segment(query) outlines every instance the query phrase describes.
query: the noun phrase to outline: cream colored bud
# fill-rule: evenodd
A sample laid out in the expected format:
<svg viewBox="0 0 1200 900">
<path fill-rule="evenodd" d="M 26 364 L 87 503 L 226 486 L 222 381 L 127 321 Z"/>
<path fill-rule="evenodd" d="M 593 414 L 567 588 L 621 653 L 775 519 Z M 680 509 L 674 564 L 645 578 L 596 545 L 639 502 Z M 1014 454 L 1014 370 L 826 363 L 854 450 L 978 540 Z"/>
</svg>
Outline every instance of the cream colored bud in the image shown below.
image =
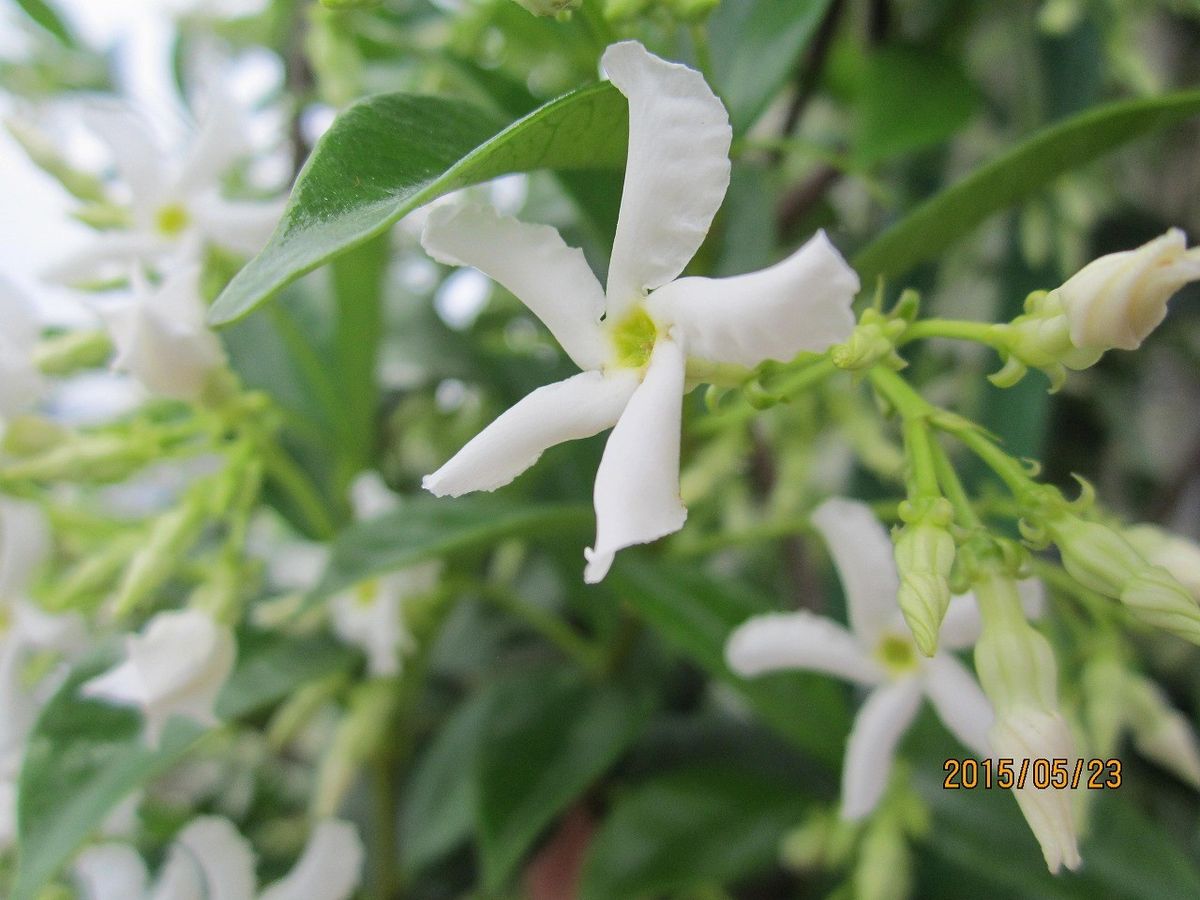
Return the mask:
<svg viewBox="0 0 1200 900">
<path fill-rule="evenodd" d="M 1065 760 L 1069 771 L 1076 757 L 1070 729 L 1059 713 L 1021 705 L 998 717 L 989 737 L 996 759 L 1013 759 L 1013 768 L 1018 773 L 1025 769 L 1025 786 L 1012 790 L 1022 813 L 1039 844 L 1050 872 L 1057 873 L 1063 865 L 1070 869 L 1077 869 L 1081 862 L 1072 807 L 1072 791 L 1048 787 L 1038 788 L 1033 786 L 1033 760 Z"/>
<path fill-rule="evenodd" d="M 1157 684 L 1140 676 L 1130 676 L 1126 686 L 1124 699 L 1128 712 L 1134 743 L 1140 753 L 1167 769 L 1194 787 L 1200 789 L 1200 744 L 1186 717 L 1173 707 Z"/>
<path fill-rule="evenodd" d="M 1195 598 L 1164 568 L 1157 566 L 1148 566 L 1126 584 L 1120 595 L 1120 600 L 1133 614 L 1146 623 L 1174 634 L 1194 643 L 1200 644 L 1200 609 Z"/>
<path fill-rule="evenodd" d="M 946 529 L 929 523 L 921 522 L 903 528 L 895 538 L 894 555 L 901 583 L 898 598 L 898 603 L 919 649 L 927 656 L 933 656 L 937 649 L 939 631 L 951 598 L 949 579 L 955 556 L 955 544 L 952 536 Z"/>
<path fill-rule="evenodd" d="M 1183 585 L 1196 599 L 1200 601 L 1200 546 L 1192 541 L 1149 524 L 1143 524 L 1125 530 L 1125 537 L 1152 564 L 1163 567 Z"/>
<path fill-rule="evenodd" d="M 1114 599 L 1119 598 L 1126 584 L 1137 574 L 1147 567 L 1146 561 L 1124 536 L 1102 523 L 1082 519 L 1072 514 L 1062 514 L 1046 523 L 1047 530 L 1060 551 L 1063 564 L 1071 576 L 1085 586 Z"/>
<path fill-rule="evenodd" d="M 1200 251 L 1186 249 L 1186 235 L 1178 229 L 1171 230 L 1136 249 L 1106 255 L 1090 263 L 1057 289 L 1070 324 L 1071 340 L 1078 348 L 1135 350 L 1166 315 L 1168 299 L 1187 283 L 1200 279 Z"/>
</svg>

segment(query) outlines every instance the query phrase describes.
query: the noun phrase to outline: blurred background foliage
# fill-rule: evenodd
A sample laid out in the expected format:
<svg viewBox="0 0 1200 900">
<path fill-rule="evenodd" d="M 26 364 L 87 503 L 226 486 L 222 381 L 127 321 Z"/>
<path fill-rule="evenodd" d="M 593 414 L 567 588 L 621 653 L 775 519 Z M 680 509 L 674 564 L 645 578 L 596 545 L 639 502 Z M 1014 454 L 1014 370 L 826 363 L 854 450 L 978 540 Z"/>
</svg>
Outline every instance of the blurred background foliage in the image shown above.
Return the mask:
<svg viewBox="0 0 1200 900">
<path fill-rule="evenodd" d="M 519 303 L 500 288 L 429 262 L 407 224 L 289 287 L 283 297 L 223 332 L 245 383 L 268 390 L 288 411 L 288 445 L 334 511 L 325 530 L 276 498 L 293 527 L 310 539 L 335 537 L 332 569 L 312 596 L 430 555 L 446 556 L 450 599 L 406 679 L 415 685 L 386 719 L 388 751 L 349 795 L 403 897 L 748 897 L 1200 897 L 1200 805 L 1193 790 L 1126 751 L 1124 787 L 1093 798 L 1082 872 L 1052 879 L 1007 792 L 942 790 L 942 759 L 963 754 L 927 711 L 901 748 L 905 760 L 878 815 L 860 827 L 834 821 L 840 760 L 854 702 L 848 688 L 816 676 L 787 675 L 740 683 L 723 669 L 723 636 L 753 612 L 774 608 L 841 609 L 824 550 L 807 536 L 806 514 L 832 492 L 894 500 L 901 454 L 848 380 L 753 416 L 739 405 L 709 414 L 698 392 L 685 403 L 683 493 L 691 515 L 681 535 L 623 558 L 604 585 L 585 588 L 579 577 L 598 439 L 558 447 L 502 494 L 438 506 L 418 496 L 419 480 L 528 390 L 569 374 L 569 365 Z M 176 77 L 197 47 L 219 40 L 235 55 L 267 47 L 283 72 L 271 103 L 285 109 L 297 166 L 334 113 L 369 93 L 402 91 L 463 99 L 507 122 L 559 94 L 596 80 L 599 52 L 616 37 L 636 37 L 655 53 L 700 67 L 729 108 L 735 131 L 733 181 L 723 209 L 691 271 L 722 275 L 754 270 L 779 258 L 820 227 L 850 256 L 918 204 L 1040 130 L 1104 102 L 1159 95 L 1200 85 L 1200 5 L 1193 0 L 607 0 L 559 16 L 536 17 L 510 0 L 411 0 L 334 4 L 274 0 L 249 16 L 213 16 L 198 4 L 177 19 Z M 1048 480 L 1067 486 L 1072 472 L 1086 476 L 1121 514 L 1200 537 L 1200 292 L 1194 284 L 1174 301 L 1170 317 L 1137 354 L 1112 354 L 1051 396 L 1040 373 L 1004 392 L 983 381 L 995 359 L 933 341 L 909 369 L 927 395 L 990 426 L 1012 449 L 1043 460 Z M 1200 236 L 1200 120 L 1151 134 L 1038 188 L 884 290 L 915 286 L 933 314 L 999 320 L 1016 315 L 1028 290 L 1056 285 L 1095 255 L 1140 244 L 1173 225 Z M 17 0 L 21 49 L 0 61 L 0 84 L 27 104 L 77 90 L 114 90 L 114 54 L 78 38 L 70 15 L 47 0 Z M 620 172 L 515 175 L 471 190 L 525 219 L 556 224 L 601 267 L 612 239 Z M 230 780 L 250 779 L 238 823 L 264 846 L 290 846 L 279 825 L 304 791 L 292 783 L 291 756 L 250 729 L 202 751 L 225 772 L 200 805 L 219 809 Z M 1140 661 L 1195 723 L 1200 707 L 1196 649 L 1157 634 L 1138 639 Z M 355 472 L 376 465 L 407 502 L 383 519 L 352 525 L 345 491 Z M 263 728 L 280 698 L 354 664 L 338 656 L 235 708 Z M 160 853 L 181 821 L 168 796 L 148 805 L 146 850 Z M 343 687 L 329 689 L 327 731 L 355 700 Z M 1046 623 L 1051 635 L 1072 625 L 1056 602 Z M 1065 685 L 1076 685 L 1088 659 L 1068 658 Z"/>
</svg>

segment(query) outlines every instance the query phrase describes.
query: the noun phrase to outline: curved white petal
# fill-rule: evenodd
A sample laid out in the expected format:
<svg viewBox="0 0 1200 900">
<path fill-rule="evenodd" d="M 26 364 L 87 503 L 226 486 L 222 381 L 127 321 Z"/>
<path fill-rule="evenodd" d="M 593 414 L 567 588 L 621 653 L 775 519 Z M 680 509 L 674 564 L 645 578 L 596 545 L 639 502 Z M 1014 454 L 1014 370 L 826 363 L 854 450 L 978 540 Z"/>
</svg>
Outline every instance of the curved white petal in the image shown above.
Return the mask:
<svg viewBox="0 0 1200 900">
<path fill-rule="evenodd" d="M 847 602 L 849 623 L 863 646 L 874 647 L 881 633 L 897 616 L 899 583 L 891 539 L 868 505 L 843 498 L 830 498 L 813 512 L 812 521 L 825 540 L 838 572 Z"/>
<path fill-rule="evenodd" d="M 318 824 L 301 857 L 287 876 L 267 887 L 260 896 L 260 900 L 348 900 L 359 883 L 364 850 L 356 829 L 351 823 L 338 820 L 327 820 Z"/>
<path fill-rule="evenodd" d="M 286 204 L 284 199 L 259 201 L 227 200 L 211 192 L 191 198 L 188 211 L 194 219 L 197 229 L 206 241 L 214 245 L 248 257 L 258 253 L 264 247 L 281 218 Z"/>
<path fill-rule="evenodd" d="M 247 155 L 251 149 L 242 112 L 233 96 L 222 81 L 227 78 L 228 60 L 224 60 L 224 73 L 215 65 L 202 66 L 204 70 L 198 77 L 202 94 L 198 103 L 201 108 L 183 163 L 175 179 L 175 185 L 181 192 L 190 191 L 218 185 L 223 175 L 241 158 Z"/>
<path fill-rule="evenodd" d="M 149 231 L 133 230 L 104 232 L 95 235 L 83 246 L 67 253 L 41 272 L 41 277 L 52 282 L 69 286 L 112 278 L 127 278 L 138 265 L 155 263 L 171 253 L 177 248 L 173 241 Z"/>
<path fill-rule="evenodd" d="M 80 119 L 86 128 L 105 145 L 110 154 L 112 163 L 119 177 L 129 188 L 135 213 L 144 215 L 152 210 L 160 203 L 165 186 L 164 155 L 145 120 L 126 104 L 119 101 L 94 100 L 83 105 L 79 112 Z"/>
<path fill-rule="evenodd" d="M 752 676 L 777 670 L 802 669 L 825 673 L 864 685 L 874 685 L 884 680 L 885 674 L 849 631 L 833 620 L 805 611 L 788 613 L 774 613 L 757 616 L 744 623 L 732 632 L 725 645 L 725 658 L 730 669 L 742 676 Z"/>
<path fill-rule="evenodd" d="M 947 654 L 939 654 L 925 662 L 923 668 L 924 690 L 944 725 L 965 746 L 981 757 L 989 754 L 988 732 L 994 721 L 993 710 L 977 681 L 959 660 Z"/>
<path fill-rule="evenodd" d="M 197 819 L 188 825 L 177 838 L 177 844 L 189 854 L 202 875 L 206 900 L 254 900 L 256 886 L 255 857 L 249 843 L 229 820 L 214 815 Z"/>
<path fill-rule="evenodd" d="M 621 371 L 606 375 L 596 371 L 588 371 L 533 391 L 490 424 L 438 470 L 422 480 L 423 487 L 438 496 L 457 496 L 476 490 L 491 491 L 507 484 L 535 463 L 545 449 L 565 441 L 588 437 L 612 426 L 621 414 L 638 384 L 636 373 Z"/>
<path fill-rule="evenodd" d="M 654 540 L 682 528 L 687 514 L 679 495 L 679 465 L 682 404 L 686 360 L 682 348 L 674 341 L 666 338 L 658 340 L 641 384 L 636 388 L 608 440 L 598 469 L 594 488 L 597 534 L 594 547 L 586 550 L 585 582 L 596 583 L 606 574 L 618 549 Z"/>
<path fill-rule="evenodd" d="M 102 844 L 87 848 L 79 854 L 73 867 L 73 875 L 83 900 L 138 900 L 145 896 L 148 879 L 148 873 L 145 863 L 133 847 L 125 844 Z"/>
<path fill-rule="evenodd" d="M 355 477 L 349 488 L 350 504 L 354 517 L 358 521 L 365 521 L 382 516 L 399 508 L 401 499 L 386 483 L 381 474 L 376 470 L 365 470 Z"/>
<path fill-rule="evenodd" d="M 657 320 L 672 322 L 683 335 L 691 356 L 752 367 L 768 359 L 789 361 L 802 351 L 819 352 L 848 339 L 856 323 L 850 306 L 859 289 L 859 278 L 821 230 L 797 251 L 777 264 L 757 272 L 720 279 L 689 277 L 672 282 L 652 293 L 646 306 Z"/>
<path fill-rule="evenodd" d="M 207 900 L 202 873 L 196 861 L 187 849 L 177 843 L 171 847 L 157 878 L 149 900 Z"/>
<path fill-rule="evenodd" d="M 879 687 L 872 691 L 856 717 L 849 737 L 843 770 L 841 816 L 849 821 L 863 818 L 875 808 L 886 787 L 899 739 L 915 717 L 921 695 L 918 679 L 907 678 Z"/>
<path fill-rule="evenodd" d="M 16 286 L 0 275 L 0 319 L 4 324 L 0 332 L 0 417 L 13 416 L 25 410 L 39 398 L 45 389 L 45 381 L 33 361 L 33 350 L 42 328 L 33 308 Z"/>
<path fill-rule="evenodd" d="M 27 592 L 34 571 L 47 559 L 51 546 L 51 536 L 48 523 L 40 506 L 28 501 L 4 498 L 0 500 L 0 600 L 12 599 Z"/>
<path fill-rule="evenodd" d="M 607 312 L 610 319 L 617 319 L 647 292 L 674 280 L 699 248 L 724 197 L 730 177 L 729 150 L 732 134 L 725 108 L 697 71 L 655 57 L 637 42 L 627 41 L 608 46 L 601 63 L 612 83 L 629 99 L 629 146 L 622 199 L 607 281 Z"/>
<path fill-rule="evenodd" d="M 10 640 L 15 644 L 37 648 L 54 650 L 71 657 L 87 648 L 88 642 L 88 631 L 83 617 L 77 613 L 51 614 L 30 601 L 19 599 L 11 601 L 10 608 L 13 623 Z"/>
<path fill-rule="evenodd" d="M 577 366 L 584 370 L 601 368 L 607 356 L 607 347 L 599 323 L 604 310 L 604 293 L 581 250 L 567 246 L 557 231 L 550 226 L 524 223 L 479 205 L 444 205 L 431 209 L 421 237 L 422 245 L 430 255 L 443 264 L 474 267 L 505 287 L 544 323 Z"/>
<path fill-rule="evenodd" d="M 330 612 L 335 632 L 341 639 L 362 649 L 367 656 L 368 670 L 372 676 L 382 677 L 396 675 L 401 671 L 401 651 L 411 646 L 412 638 L 406 627 L 402 613 L 403 596 L 395 583 L 383 578 L 366 582 L 336 596 L 330 602 Z"/>
</svg>

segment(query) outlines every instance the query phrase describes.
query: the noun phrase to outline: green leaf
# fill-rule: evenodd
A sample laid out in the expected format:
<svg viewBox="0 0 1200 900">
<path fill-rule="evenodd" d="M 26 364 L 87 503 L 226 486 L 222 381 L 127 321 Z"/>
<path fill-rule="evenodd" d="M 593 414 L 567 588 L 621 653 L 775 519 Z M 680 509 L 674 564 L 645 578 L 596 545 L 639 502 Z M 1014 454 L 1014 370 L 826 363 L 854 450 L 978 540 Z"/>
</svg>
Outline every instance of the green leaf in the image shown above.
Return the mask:
<svg viewBox="0 0 1200 900">
<path fill-rule="evenodd" d="M 831 0 L 740 0 L 721 3 L 708 22 L 709 42 L 719 52 L 713 53 L 712 70 L 713 87 L 727 104 L 735 134 L 742 134 L 753 124 L 795 69 L 801 56 L 825 15 Z"/>
<path fill-rule="evenodd" d="M 780 841 L 788 829 L 797 825 L 806 812 L 807 802 L 794 785 L 762 774 L 725 767 L 684 769 L 640 785 L 619 799 L 595 838 L 583 870 L 580 900 L 625 900 L 672 895 L 702 886 L 725 884 L 770 866 L 778 855 Z"/>
<path fill-rule="evenodd" d="M 917 264 L 937 257 L 941 252 L 992 215 L 1037 192 L 1061 174 L 1076 169 L 1136 137 L 1179 123 L 1200 112 L 1200 91 L 1189 91 L 1148 99 L 1119 102 L 1099 107 L 1040 131 L 924 203 L 881 234 L 854 257 L 853 264 L 868 289 L 879 275 L 897 279 Z"/>
<path fill-rule="evenodd" d="M 12 900 L 32 900 L 121 801 L 139 787 L 173 767 L 205 733 L 205 729 L 188 720 L 176 717 L 169 721 L 158 747 L 151 750 L 142 740 L 142 719 L 135 710 L 79 697 L 78 687 L 113 664 L 113 656 L 105 655 L 78 667 L 44 708 L 30 738 L 20 776 L 18 816 L 19 864 Z M 217 708 L 224 717 L 246 716 L 281 699 L 307 680 L 353 665 L 357 655 L 327 640 L 283 638 L 256 633 L 239 634 L 239 662 L 218 700 Z"/>
<path fill-rule="evenodd" d="M 856 165 L 869 168 L 883 160 L 928 147 L 947 139 L 968 120 L 977 107 L 977 94 L 957 63 L 930 48 L 897 45 L 873 50 L 866 63 L 858 104 L 859 124 L 854 156 Z"/>
<path fill-rule="evenodd" d="M 500 888 L 546 826 L 611 766 L 635 738 L 650 708 L 646 694 L 632 694 L 613 685 L 591 683 L 575 670 L 539 670 L 509 681 L 489 705 L 478 759 L 478 799 L 477 816 L 485 892 Z"/>
<path fill-rule="evenodd" d="M 74 47 L 78 45 L 71 31 L 53 7 L 44 0 L 16 0 L 17 4 L 27 15 L 32 20 L 56 38 L 67 47 Z"/>
<path fill-rule="evenodd" d="M 407 500 L 401 508 L 375 519 L 355 524 L 344 530 L 334 543 L 329 564 L 320 582 L 309 596 L 315 602 L 371 577 L 451 553 L 492 544 L 504 537 L 587 527 L 594 515 L 587 507 L 542 504 L 521 504 L 488 495 L 474 495 L 451 500 L 420 496 Z"/>
<path fill-rule="evenodd" d="M 402 94 L 388 94 L 367 98 L 344 111 L 320 141 L 300 174 L 284 216 L 266 248 L 238 274 L 210 309 L 210 321 L 220 325 L 241 317 L 301 275 L 379 234 L 410 211 L 448 192 L 505 174 L 542 168 L 563 169 L 618 168 L 625 164 L 628 113 L 625 98 L 607 82 L 574 91 L 545 105 L 507 127 L 486 112 L 458 101 Z"/>
<path fill-rule="evenodd" d="M 731 630 L 752 616 L 769 610 L 769 605 L 744 590 L 691 568 L 661 564 L 649 565 L 643 560 L 630 557 L 608 576 L 619 594 L 668 641 L 703 668 L 732 685 L 770 726 L 814 758 L 832 767 L 840 767 L 843 745 L 850 721 L 842 691 L 829 679 L 802 673 L 780 673 L 747 680 L 731 673 L 724 662 L 724 644 Z"/>
</svg>

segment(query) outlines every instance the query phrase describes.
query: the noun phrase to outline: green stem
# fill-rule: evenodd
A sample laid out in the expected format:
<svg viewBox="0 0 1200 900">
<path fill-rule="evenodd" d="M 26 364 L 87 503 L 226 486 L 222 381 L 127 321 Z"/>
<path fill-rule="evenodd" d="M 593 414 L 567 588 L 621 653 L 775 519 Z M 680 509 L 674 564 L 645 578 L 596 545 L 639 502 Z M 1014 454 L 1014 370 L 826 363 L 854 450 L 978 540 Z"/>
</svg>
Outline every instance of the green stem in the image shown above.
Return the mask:
<svg viewBox="0 0 1200 900">
<path fill-rule="evenodd" d="M 1014 496 L 1019 502 L 1038 487 L 1020 462 L 1001 449 L 972 423 L 962 422 L 938 421 L 937 426 L 952 434 L 965 445 L 1002 479 Z"/>
<path fill-rule="evenodd" d="M 375 757 L 370 764 L 371 788 L 371 858 L 373 862 L 373 893 L 378 900 L 394 900 L 397 881 L 396 862 L 398 847 L 396 824 L 397 794 L 397 784 L 391 759 L 387 753 Z"/>
<path fill-rule="evenodd" d="M 904 443 L 910 468 L 909 500 L 941 497 L 934 457 L 933 440 L 930 425 L 930 415 L 937 410 L 909 385 L 907 381 L 893 370 L 880 364 L 870 370 L 869 377 L 876 388 L 893 406 L 902 419 Z"/>
<path fill-rule="evenodd" d="M 589 672 L 601 671 L 603 663 L 599 649 L 581 636 L 554 614 L 529 603 L 513 592 L 502 586 L 491 584 L 479 585 L 479 590 L 485 598 L 522 621 L 543 637 L 557 646 L 568 656 Z"/>
<path fill-rule="evenodd" d="M 336 528 L 326 508 L 325 502 L 307 475 L 289 456 L 276 446 L 269 444 L 262 449 L 267 476 L 280 488 L 295 505 L 299 513 L 303 516 L 313 535 L 322 540 L 328 540 L 334 536 Z"/>
<path fill-rule="evenodd" d="M 931 438 L 930 443 L 937 476 L 943 492 L 954 508 L 956 516 L 962 526 L 973 529 L 981 526 L 981 521 L 974 509 L 962 483 L 946 452 L 936 440 Z"/>
<path fill-rule="evenodd" d="M 993 323 L 931 318 L 916 322 L 908 327 L 897 343 L 901 345 L 917 340 L 929 338 L 944 338 L 977 342 L 998 349 L 1003 345 Z"/>
</svg>

